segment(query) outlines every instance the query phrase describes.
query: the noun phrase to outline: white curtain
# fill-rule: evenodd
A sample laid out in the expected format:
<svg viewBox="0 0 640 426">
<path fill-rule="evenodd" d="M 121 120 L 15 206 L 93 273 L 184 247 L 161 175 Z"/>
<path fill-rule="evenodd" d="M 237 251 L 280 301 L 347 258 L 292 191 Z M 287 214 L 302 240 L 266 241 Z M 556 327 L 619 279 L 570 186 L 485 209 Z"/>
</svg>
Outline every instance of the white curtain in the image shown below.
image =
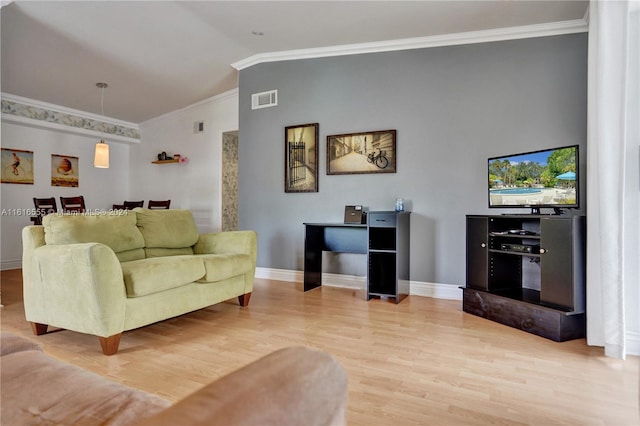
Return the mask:
<svg viewBox="0 0 640 426">
<path fill-rule="evenodd" d="M 629 284 L 624 282 L 631 276 L 625 266 L 627 262 L 640 263 L 638 256 L 638 229 L 626 229 L 631 223 L 638 224 L 629 216 L 630 208 L 635 206 L 635 216 L 640 215 L 637 209 L 639 175 L 633 179 L 628 171 L 630 161 L 629 154 L 636 150 L 636 157 L 632 160 L 637 162 L 638 140 L 631 147 L 631 125 L 638 125 L 637 101 L 629 98 L 637 96 L 635 84 L 637 68 L 631 61 L 637 60 L 637 54 L 630 52 L 630 48 L 637 48 L 637 43 L 629 38 L 635 25 L 630 9 L 636 6 L 627 1 L 591 1 L 589 13 L 588 106 L 587 186 L 587 338 L 589 345 L 604 346 L 605 355 L 624 359 L 627 351 L 626 342 L 625 290 Z"/>
</svg>

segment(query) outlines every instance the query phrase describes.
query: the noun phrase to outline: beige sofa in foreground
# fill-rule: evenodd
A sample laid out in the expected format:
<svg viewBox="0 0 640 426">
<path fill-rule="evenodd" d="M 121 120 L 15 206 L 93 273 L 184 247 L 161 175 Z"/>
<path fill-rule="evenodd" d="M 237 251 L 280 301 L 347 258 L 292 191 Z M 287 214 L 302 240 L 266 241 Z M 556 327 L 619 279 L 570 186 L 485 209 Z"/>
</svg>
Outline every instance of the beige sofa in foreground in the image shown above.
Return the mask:
<svg viewBox="0 0 640 426">
<path fill-rule="evenodd" d="M 25 338 L 8 333 L 2 333 L 0 339 L 2 370 L 1 417 L 3 425 L 125 425 L 168 426 L 265 425 L 346 425 L 347 375 L 340 365 L 329 353 L 302 347 L 291 347 L 278 350 L 228 375 L 213 382 L 173 405 L 169 402 L 155 396 L 105 379 L 95 374 L 45 355 L 38 345 Z"/>
<path fill-rule="evenodd" d="M 241 306 L 247 306 L 253 287 L 256 263 L 257 237 L 255 231 L 239 231 L 199 234 L 191 212 L 187 210 L 152 210 L 137 208 L 131 211 L 120 210 L 104 214 L 50 214 L 44 217 L 42 226 L 28 226 L 23 229 L 23 284 L 25 315 L 36 335 L 45 334 L 48 325 L 98 336 L 104 354 L 111 355 L 117 352 L 122 332 L 180 315 L 237 297 Z"/>
</svg>

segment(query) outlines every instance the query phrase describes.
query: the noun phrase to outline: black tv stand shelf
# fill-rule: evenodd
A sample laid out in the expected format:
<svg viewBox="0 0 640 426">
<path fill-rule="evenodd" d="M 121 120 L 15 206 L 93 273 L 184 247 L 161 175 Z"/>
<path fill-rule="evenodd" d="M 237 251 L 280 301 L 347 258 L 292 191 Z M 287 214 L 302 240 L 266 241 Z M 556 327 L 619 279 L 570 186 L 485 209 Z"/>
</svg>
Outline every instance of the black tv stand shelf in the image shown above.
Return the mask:
<svg viewBox="0 0 640 426">
<path fill-rule="evenodd" d="M 463 291 L 463 310 L 467 312 L 557 341 L 570 340 L 585 337 L 585 216 L 511 215 L 489 216 L 467 215 L 467 281 Z"/>
<path fill-rule="evenodd" d="M 532 289 L 521 288 L 519 289 L 515 289 L 497 290 L 493 292 L 494 294 L 508 298 L 516 300 L 539 305 L 540 303 L 540 292 Z"/>
</svg>

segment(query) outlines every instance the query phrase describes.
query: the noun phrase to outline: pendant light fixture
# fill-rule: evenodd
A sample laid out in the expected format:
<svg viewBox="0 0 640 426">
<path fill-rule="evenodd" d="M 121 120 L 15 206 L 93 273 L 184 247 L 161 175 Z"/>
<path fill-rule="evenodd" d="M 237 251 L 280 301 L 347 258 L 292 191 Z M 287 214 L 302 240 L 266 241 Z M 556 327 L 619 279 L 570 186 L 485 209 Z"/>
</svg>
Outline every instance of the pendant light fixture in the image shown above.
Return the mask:
<svg viewBox="0 0 640 426">
<path fill-rule="evenodd" d="M 109 168 L 109 146 L 104 140 L 104 133 L 101 129 L 101 137 L 100 141 L 96 145 L 95 149 L 94 162 L 94 167 L 99 168 Z M 108 87 L 108 83 L 100 82 L 95 85 L 101 89 L 101 114 L 104 119 L 104 89 Z"/>
</svg>

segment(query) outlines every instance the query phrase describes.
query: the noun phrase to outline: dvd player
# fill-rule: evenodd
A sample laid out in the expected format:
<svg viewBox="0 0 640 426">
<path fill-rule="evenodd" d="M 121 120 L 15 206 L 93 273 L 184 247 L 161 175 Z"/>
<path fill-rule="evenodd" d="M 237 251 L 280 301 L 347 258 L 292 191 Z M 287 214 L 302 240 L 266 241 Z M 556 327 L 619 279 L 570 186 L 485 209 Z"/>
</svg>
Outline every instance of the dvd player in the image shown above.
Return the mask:
<svg viewBox="0 0 640 426">
<path fill-rule="evenodd" d="M 522 229 L 513 229 L 508 231 L 509 234 L 526 235 L 538 235 L 536 232 Z"/>
<path fill-rule="evenodd" d="M 509 251 L 523 253 L 535 254 L 539 253 L 539 245 L 514 244 L 501 244 L 501 250 L 505 251 Z"/>
</svg>

